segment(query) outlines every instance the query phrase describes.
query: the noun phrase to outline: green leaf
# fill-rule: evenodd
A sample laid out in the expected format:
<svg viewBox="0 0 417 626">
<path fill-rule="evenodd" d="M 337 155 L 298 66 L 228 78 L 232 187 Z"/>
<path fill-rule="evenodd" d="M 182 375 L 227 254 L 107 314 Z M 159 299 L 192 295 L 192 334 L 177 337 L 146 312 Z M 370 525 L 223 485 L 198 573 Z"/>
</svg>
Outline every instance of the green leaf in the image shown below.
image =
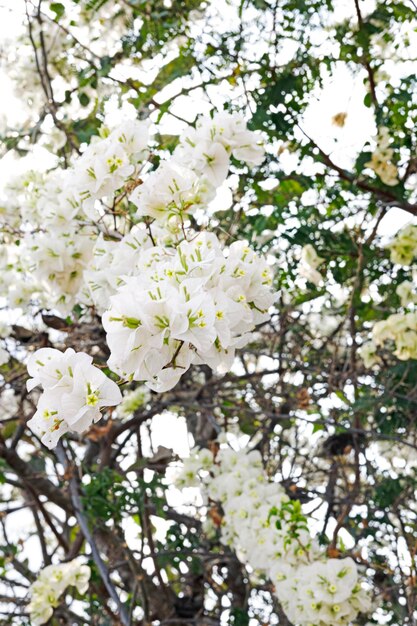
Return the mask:
<svg viewBox="0 0 417 626">
<path fill-rule="evenodd" d="M 50 6 L 51 11 L 53 11 L 56 15 L 55 20 L 57 20 L 62 17 L 65 12 L 65 6 L 61 3 L 57 2 L 53 2 Z"/>
<path fill-rule="evenodd" d="M 232 607 L 230 614 L 230 624 L 233 624 L 233 626 L 248 626 L 250 621 L 248 613 L 243 609 L 236 607 Z"/>
<path fill-rule="evenodd" d="M 89 104 L 90 100 L 89 96 L 84 92 L 81 92 L 78 96 L 79 101 L 82 106 L 86 106 Z"/>
<path fill-rule="evenodd" d="M 313 434 L 317 432 L 325 430 L 324 429 L 324 425 L 321 423 L 316 422 L 313 426 Z"/>
<path fill-rule="evenodd" d="M 364 105 L 369 108 L 371 107 L 373 102 L 371 93 L 368 92 L 365 96 L 364 99 Z"/>
</svg>

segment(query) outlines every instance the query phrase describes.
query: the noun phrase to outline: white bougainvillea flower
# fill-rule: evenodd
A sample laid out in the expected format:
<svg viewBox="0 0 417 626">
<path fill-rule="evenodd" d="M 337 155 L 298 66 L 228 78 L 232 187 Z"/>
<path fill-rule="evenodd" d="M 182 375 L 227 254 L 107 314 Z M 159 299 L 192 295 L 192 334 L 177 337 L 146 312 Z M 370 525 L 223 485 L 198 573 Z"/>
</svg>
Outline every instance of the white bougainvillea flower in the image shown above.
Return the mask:
<svg viewBox="0 0 417 626">
<path fill-rule="evenodd" d="M 407 266 L 412 264 L 413 260 L 417 254 L 417 225 L 413 224 L 409 224 L 399 231 L 393 239 L 387 246 L 390 251 L 391 262 L 394 263 Z"/>
<path fill-rule="evenodd" d="M 36 581 L 32 584 L 29 591 L 31 598 L 28 608 L 32 626 L 40 626 L 45 623 L 52 617 L 54 608 L 58 606 L 62 595 L 68 587 L 75 587 L 79 594 L 84 594 L 88 589 L 91 572 L 90 568 L 84 564 L 82 558 L 77 558 L 69 562 L 55 565 L 50 565 L 42 569 Z"/>
<path fill-rule="evenodd" d="M 417 312 L 412 312 L 408 313 L 398 313 L 391 315 L 386 319 L 375 323 L 372 332 L 373 344 L 377 347 L 385 344 L 392 349 L 394 354 L 401 360 L 417 359 Z"/>
<path fill-rule="evenodd" d="M 297 269 L 300 276 L 317 286 L 323 281 L 323 277 L 317 269 L 324 260 L 323 258 L 319 257 L 315 249 L 311 244 L 307 244 L 302 248 L 301 255 L 301 259 Z"/>
<path fill-rule="evenodd" d="M 51 348 L 41 348 L 32 354 L 29 358 L 27 364 L 27 371 L 32 378 L 27 381 L 27 388 L 29 392 L 38 385 L 42 385 L 44 389 L 57 387 L 55 386 L 72 388 L 72 379 L 74 367 L 78 364 L 83 363 L 88 364 L 92 364 L 92 357 L 83 352 L 77 353 L 71 348 L 66 349 L 64 353 L 57 349 Z"/>
<path fill-rule="evenodd" d="M 380 358 L 377 354 L 377 347 L 373 341 L 368 341 L 361 346 L 358 352 L 364 363 L 365 367 L 369 368 L 376 364 L 381 362 Z"/>
<path fill-rule="evenodd" d="M 128 120 L 108 134 L 108 129 L 103 129 L 104 137 L 95 139 L 77 161 L 68 179 L 68 183 L 74 190 L 74 194 L 86 214 L 93 219 L 96 215 L 96 201 L 105 197 L 112 198 L 115 192 L 123 186 L 135 172 L 135 166 L 145 157 L 149 131 L 149 123 L 145 122 Z"/>
<path fill-rule="evenodd" d="M 100 370 L 90 364 L 84 364 L 80 363 L 74 368 L 73 377 L 73 386 L 71 392 L 62 394 L 61 402 L 62 414 L 65 415 L 65 420 L 72 430 L 80 433 L 84 431 L 93 423 L 97 421 L 101 418 L 101 408 L 118 405 L 122 400 L 122 396 L 119 388 L 115 382 L 110 379 Z"/>
<path fill-rule="evenodd" d="M 44 387 L 44 391 L 39 400 L 36 412 L 28 423 L 33 432 L 39 436 L 44 445 L 51 449 L 56 446 L 60 437 L 70 430 L 81 434 L 101 418 L 101 408 L 115 406 L 123 400 L 119 387 L 99 369 L 92 364 L 92 358 L 84 353 L 76 353 L 71 349 L 67 349 L 64 354 L 58 350 L 47 348 L 42 348 L 34 353 L 30 358 L 28 364 L 28 371 L 33 377 L 27 384 L 29 390 L 40 384 Z"/>
<path fill-rule="evenodd" d="M 188 214 L 194 213 L 196 209 L 206 206 L 214 196 L 214 189 L 198 177 L 194 171 L 171 161 L 161 163 L 156 171 L 152 172 L 142 185 L 136 187 L 130 197 L 131 202 L 138 208 L 137 217 L 149 217 L 161 221 L 165 221 L 173 216 L 184 217 Z"/>
<path fill-rule="evenodd" d="M 313 590 L 314 596 L 318 601 L 325 602 L 329 604 L 338 604 L 348 599 L 352 593 L 357 584 L 358 578 L 357 568 L 355 562 L 349 557 L 344 559 L 329 559 L 323 562 L 315 563 L 314 582 L 314 586 Z"/>
<path fill-rule="evenodd" d="M 202 116 L 197 120 L 196 129 L 188 128 L 180 138 L 180 142 L 173 155 L 174 160 L 192 170 L 201 178 L 206 179 L 208 183 L 214 187 L 220 186 L 226 178 L 229 169 L 231 156 L 252 166 L 261 164 L 264 158 L 265 152 L 259 134 L 247 129 L 247 124 L 241 116 L 224 112 L 217 112 L 212 116 Z"/>
<path fill-rule="evenodd" d="M 232 154 L 235 158 L 253 166 L 260 165 L 264 158 L 264 149 L 260 135 L 258 133 L 248 130 L 246 122 L 243 117 L 237 114 L 231 114 L 225 111 L 219 111 L 214 113 L 213 117 L 206 116 L 202 116 L 197 120 L 196 131 L 198 139 L 221 144 L 229 154 Z"/>
<path fill-rule="evenodd" d="M 417 304 L 417 295 L 416 291 L 417 283 L 406 280 L 399 284 L 396 289 L 396 292 L 399 297 L 401 301 L 401 306 L 407 307 L 413 304 Z"/>
<path fill-rule="evenodd" d="M 375 139 L 376 141 L 376 147 L 369 162 L 365 163 L 365 167 L 372 169 L 386 186 L 394 186 L 399 183 L 397 166 L 392 161 L 394 154 L 394 150 L 389 147 L 390 142 L 389 131 L 388 127 L 381 127 Z"/>
<path fill-rule="evenodd" d="M 37 410 L 31 419 L 27 422 L 27 426 L 39 437 L 44 445 L 50 449 L 56 447 L 61 436 L 65 434 L 69 431 L 69 425 L 64 419 L 59 400 L 59 392 L 54 394 L 49 391 L 45 391 L 41 396 L 37 404 Z"/>
</svg>

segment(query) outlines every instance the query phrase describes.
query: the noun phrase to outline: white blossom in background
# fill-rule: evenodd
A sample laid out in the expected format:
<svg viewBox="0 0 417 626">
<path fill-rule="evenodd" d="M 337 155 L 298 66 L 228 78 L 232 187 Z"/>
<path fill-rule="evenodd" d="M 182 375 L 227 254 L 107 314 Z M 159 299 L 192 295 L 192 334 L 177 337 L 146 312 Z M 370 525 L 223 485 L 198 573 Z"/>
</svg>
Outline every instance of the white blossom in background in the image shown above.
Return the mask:
<svg viewBox="0 0 417 626">
<path fill-rule="evenodd" d="M 178 473 L 175 483 L 180 488 L 200 485 L 207 500 L 221 503 L 223 514 L 220 525 L 222 542 L 235 550 L 240 560 L 247 563 L 254 569 L 267 575 L 274 584 L 277 596 L 291 622 L 300 626 L 349 626 L 359 613 L 368 613 L 371 608 L 370 596 L 361 583 L 356 563 L 350 558 L 335 559 L 327 557 L 311 534 L 299 501 L 291 501 L 278 483 L 269 481 L 264 472 L 261 455 L 258 451 L 243 449 L 238 451 L 222 447 L 213 461 L 213 455 L 207 450 L 193 450 L 189 458 L 185 459 L 183 469 Z"/>
<path fill-rule="evenodd" d="M 392 346 L 394 355 L 401 360 L 417 359 L 417 312 L 409 313 L 398 313 L 390 315 L 387 319 L 375 323 L 372 331 L 373 343 L 377 346 L 382 346 L 387 343 Z"/>
<path fill-rule="evenodd" d="M 108 363 L 112 369 L 125 379 L 143 381 L 152 389 L 159 391 L 171 389 L 192 363 L 205 363 L 221 372 L 230 369 L 236 349 L 247 344 L 255 327 L 269 318 L 268 310 L 276 298 L 272 290 L 272 272 L 264 259 L 258 256 L 243 242 L 234 242 L 225 253 L 214 233 L 201 233 L 189 241 L 183 241 L 174 249 L 155 246 L 142 251 L 138 264 L 137 275 L 125 278 L 125 283 L 110 300 L 110 308 L 103 316 L 102 322 L 107 334 L 107 340 L 111 353 Z"/>
<path fill-rule="evenodd" d="M 65 188 L 68 172 L 59 169 L 43 174 L 37 174 L 30 172 L 11 181 L 7 187 L 8 199 L 16 197 L 18 204 L 20 239 L 16 236 L 10 240 L 4 239 L 4 260 L 0 259 L 4 284 L 2 291 L 8 298 L 9 307 L 28 305 L 31 301 L 46 308 L 55 308 L 64 314 L 69 314 L 78 300 L 78 293 L 83 283 L 83 272 L 90 260 L 92 245 L 96 237 L 94 230 L 78 224 L 80 209 L 71 192 Z"/>
<path fill-rule="evenodd" d="M 24 242 L 20 241 L 18 247 L 14 242 L 6 241 L 0 247 L 0 288 L 2 296 L 7 300 L 8 305 L 12 308 L 25 306 L 31 301 L 34 293 L 38 293 L 40 290 L 39 280 L 28 270 L 27 263 L 29 260 Z"/>
<path fill-rule="evenodd" d="M 12 329 L 11 324 L 7 322 L 0 319 L 0 338 L 5 339 L 10 336 Z"/>
<path fill-rule="evenodd" d="M 21 222 L 26 220 L 30 215 L 37 226 L 39 222 L 40 217 L 37 211 L 37 203 L 40 196 L 40 191 L 45 183 L 45 175 L 39 172 L 29 170 L 23 174 L 12 177 L 3 188 L 5 196 L 2 200 L 2 207 L 0 214 L 2 223 L 13 225 L 16 229 L 21 226 Z"/>
<path fill-rule="evenodd" d="M 413 224 L 408 224 L 397 233 L 392 241 L 386 246 L 390 251 L 391 262 L 401 265 L 407 266 L 411 264 L 414 258 L 417 254 L 417 225 Z"/>
<path fill-rule="evenodd" d="M 82 214 L 81 205 L 74 195 L 68 181 L 71 175 L 71 170 L 57 169 L 44 172 L 29 171 L 10 180 L 5 187 L 6 196 L 4 200 L 7 223 L 10 223 L 10 214 L 14 212 L 17 227 L 22 227 L 22 221 L 26 227 L 47 229 L 54 232 L 70 230 L 74 228 L 74 220 L 80 218 Z"/>
<path fill-rule="evenodd" d="M 79 220 L 83 216 L 81 204 L 79 200 L 74 194 L 74 190 L 71 184 L 71 170 L 56 169 L 44 174 L 42 183 L 37 189 L 37 198 L 35 194 L 33 205 L 41 227 L 46 227 L 48 231 L 58 232 L 63 231 L 71 231 L 74 227 L 74 220 Z M 32 224 L 34 223 L 33 211 L 25 209 L 25 219 Z"/>
<path fill-rule="evenodd" d="M 385 185 L 394 186 L 399 183 L 398 176 L 398 171 L 396 166 L 392 161 L 394 154 L 394 150 L 389 147 L 391 140 L 389 136 L 389 130 L 385 127 L 381 127 L 376 138 L 376 148 L 372 154 L 371 161 L 365 163 L 365 167 L 372 169 L 378 176 Z"/>
<path fill-rule="evenodd" d="M 30 602 L 27 608 L 30 615 L 32 626 L 40 626 L 45 623 L 52 617 L 54 610 L 61 602 L 63 593 L 70 587 L 75 587 L 80 594 L 85 594 L 88 589 L 91 572 L 89 566 L 85 565 L 80 557 L 68 562 L 56 565 L 50 565 L 41 570 L 36 580 L 31 586 L 29 591 L 31 598 Z"/>
<path fill-rule="evenodd" d="M 359 355 L 362 359 L 366 368 L 369 368 L 376 364 L 381 362 L 381 360 L 377 353 L 377 345 L 372 341 L 368 341 L 362 345 L 358 351 Z"/>
<path fill-rule="evenodd" d="M 401 306 L 406 307 L 412 305 L 417 304 L 417 298 L 416 283 L 409 281 L 404 281 L 398 285 L 396 289 L 396 292 L 399 297 L 401 302 Z"/>
<path fill-rule="evenodd" d="M 51 448 L 56 446 L 60 437 L 68 431 L 82 433 L 101 418 L 101 408 L 118 405 L 122 399 L 121 393 L 116 383 L 111 380 L 100 370 L 92 364 L 92 357 L 82 352 L 77 353 L 69 347 L 64 353 L 52 348 L 41 348 L 29 357 L 27 365 L 28 373 L 33 377 L 27 381 L 28 392 L 40 384 L 44 390 L 38 402 L 36 412 L 27 424 L 35 434 L 39 436 L 46 447 Z"/>
<path fill-rule="evenodd" d="M 2 197 L 0 197 L 0 226 L 7 223 L 11 228 L 16 229 L 20 228 L 21 224 L 21 220 L 20 207 L 16 197 L 14 197 L 13 201 L 9 191 L 3 188 L 2 193 Z"/>
<path fill-rule="evenodd" d="M 132 416 L 133 413 L 139 409 L 143 408 L 151 399 L 151 395 L 149 389 L 145 386 L 137 386 L 134 390 L 125 392 L 123 396 L 123 399 L 117 410 L 118 414 L 123 417 Z"/>
<path fill-rule="evenodd" d="M 189 457 L 182 459 L 182 465 L 175 473 L 175 484 L 177 488 L 182 489 L 188 487 L 201 486 L 201 472 L 206 472 L 206 477 L 213 466 L 213 454 L 207 449 L 201 449 L 196 447 L 191 450 Z"/>
<path fill-rule="evenodd" d="M 45 146 L 45 148 L 54 154 L 61 149 L 67 144 L 68 139 L 66 133 L 55 126 L 54 126 L 50 132 L 43 135 L 41 143 Z"/>
<path fill-rule="evenodd" d="M 25 238 L 24 243 L 26 247 L 28 273 L 33 275 L 37 280 L 39 288 L 39 297 L 45 306 L 53 307 L 65 314 L 70 311 L 79 299 L 78 295 L 83 283 L 83 273 L 88 266 L 92 256 L 92 250 L 94 243 L 94 238 L 90 230 L 73 230 L 69 232 L 59 232 L 54 234 L 36 233 Z"/>
<path fill-rule="evenodd" d="M 19 400 L 15 393 L 14 389 L 10 388 L 4 388 L 0 393 L 0 421 L 15 417 L 18 417 L 19 409 Z"/>
<path fill-rule="evenodd" d="M 0 366 L 6 364 L 10 359 L 10 355 L 8 351 L 0 344 Z"/>
<path fill-rule="evenodd" d="M 318 256 L 317 252 L 311 244 L 307 244 L 302 248 L 301 255 L 301 259 L 297 269 L 300 276 L 317 286 L 323 281 L 323 277 L 317 269 L 322 264 L 324 259 Z"/>
<path fill-rule="evenodd" d="M 397 286 L 396 293 L 400 299 L 401 305 L 406 311 L 393 314 L 384 320 L 379 321 L 374 324 L 372 331 L 372 340 L 364 344 L 359 351 L 366 367 L 371 367 L 375 364 L 382 362 L 377 353 L 378 348 L 382 347 L 392 351 L 395 356 L 401 360 L 417 359 L 417 312 L 414 305 L 417 304 L 417 294 L 415 280 L 415 271 L 413 271 L 412 281 L 408 280 L 404 281 Z M 406 265 L 410 264 L 414 256 L 414 247 L 417 243 L 412 243 L 413 236 L 417 231 L 416 227 L 409 225 L 399 233 L 390 245 L 391 249 L 391 261 Z"/>
</svg>

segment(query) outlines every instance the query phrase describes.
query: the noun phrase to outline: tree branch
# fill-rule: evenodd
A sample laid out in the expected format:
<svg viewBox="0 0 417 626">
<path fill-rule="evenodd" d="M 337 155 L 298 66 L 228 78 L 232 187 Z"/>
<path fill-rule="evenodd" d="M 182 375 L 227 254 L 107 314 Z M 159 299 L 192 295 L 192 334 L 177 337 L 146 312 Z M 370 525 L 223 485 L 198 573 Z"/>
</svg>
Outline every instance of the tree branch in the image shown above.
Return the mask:
<svg viewBox="0 0 417 626">
<path fill-rule="evenodd" d="M 110 578 L 108 570 L 100 555 L 99 551 L 84 515 L 84 511 L 80 496 L 79 485 L 76 475 L 74 472 L 61 442 L 56 449 L 56 454 L 58 459 L 65 469 L 71 476 L 69 479 L 69 487 L 71 499 L 74 508 L 74 512 L 84 536 L 90 547 L 93 559 L 97 567 L 103 582 L 109 595 L 118 608 L 119 616 L 123 626 L 129 626 L 130 619 L 125 607 L 121 601 L 117 592 Z"/>
</svg>

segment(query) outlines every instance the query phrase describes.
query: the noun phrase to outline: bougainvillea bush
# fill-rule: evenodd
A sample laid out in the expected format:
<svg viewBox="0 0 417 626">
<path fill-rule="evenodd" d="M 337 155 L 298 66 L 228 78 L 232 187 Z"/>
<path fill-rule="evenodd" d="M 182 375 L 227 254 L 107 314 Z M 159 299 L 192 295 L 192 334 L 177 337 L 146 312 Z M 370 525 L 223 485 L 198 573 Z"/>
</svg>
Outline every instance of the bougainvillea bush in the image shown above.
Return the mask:
<svg viewBox="0 0 417 626">
<path fill-rule="evenodd" d="M 398 626 L 417 624 L 417 427 L 417 4 L 411 0 L 41 0 L 3 1 L 0 78 L 4 84 L 0 130 L 0 624 L 19 626 L 161 626 L 165 625 Z"/>
</svg>

